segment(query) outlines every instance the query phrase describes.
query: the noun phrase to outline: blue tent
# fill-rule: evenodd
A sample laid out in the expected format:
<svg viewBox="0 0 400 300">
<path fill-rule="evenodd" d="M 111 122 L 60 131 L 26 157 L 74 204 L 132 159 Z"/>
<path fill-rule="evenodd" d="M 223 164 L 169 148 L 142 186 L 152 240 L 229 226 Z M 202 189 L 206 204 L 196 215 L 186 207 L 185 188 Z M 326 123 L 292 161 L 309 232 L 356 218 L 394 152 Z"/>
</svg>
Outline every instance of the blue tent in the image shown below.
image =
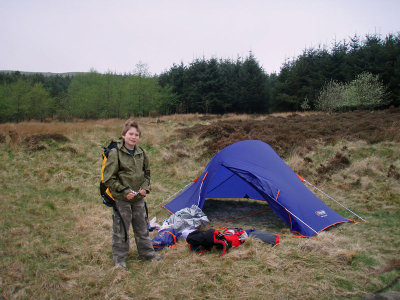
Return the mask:
<svg viewBox="0 0 400 300">
<path fill-rule="evenodd" d="M 247 198 L 265 200 L 276 214 L 285 221 L 292 231 L 308 237 L 314 235 L 330 226 L 351 220 L 343 217 L 332 210 L 306 187 L 296 174 L 275 152 L 269 145 L 261 141 L 253 140 L 244 140 L 228 146 L 216 154 L 207 165 L 203 173 L 182 192 L 163 207 L 173 213 L 185 207 L 190 207 L 194 204 L 202 209 L 206 198 Z"/>
</svg>

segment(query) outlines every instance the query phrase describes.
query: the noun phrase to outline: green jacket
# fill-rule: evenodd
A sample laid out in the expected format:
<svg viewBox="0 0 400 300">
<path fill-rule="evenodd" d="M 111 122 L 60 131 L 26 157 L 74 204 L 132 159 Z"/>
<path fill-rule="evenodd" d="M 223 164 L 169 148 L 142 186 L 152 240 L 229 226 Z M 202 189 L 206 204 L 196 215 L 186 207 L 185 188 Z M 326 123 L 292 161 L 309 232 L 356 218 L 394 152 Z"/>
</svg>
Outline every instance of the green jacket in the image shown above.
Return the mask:
<svg viewBox="0 0 400 300">
<path fill-rule="evenodd" d="M 142 148 L 135 144 L 134 155 L 131 155 L 123 145 L 123 139 L 118 139 L 118 149 L 112 149 L 109 154 L 105 167 L 103 175 L 104 175 L 104 184 L 109 188 L 111 193 L 115 199 L 127 201 L 126 196 L 132 189 L 137 193 L 139 189 L 145 189 L 149 194 L 150 184 L 150 170 L 148 157 Z M 133 200 L 142 198 L 142 196 L 138 195 Z"/>
</svg>

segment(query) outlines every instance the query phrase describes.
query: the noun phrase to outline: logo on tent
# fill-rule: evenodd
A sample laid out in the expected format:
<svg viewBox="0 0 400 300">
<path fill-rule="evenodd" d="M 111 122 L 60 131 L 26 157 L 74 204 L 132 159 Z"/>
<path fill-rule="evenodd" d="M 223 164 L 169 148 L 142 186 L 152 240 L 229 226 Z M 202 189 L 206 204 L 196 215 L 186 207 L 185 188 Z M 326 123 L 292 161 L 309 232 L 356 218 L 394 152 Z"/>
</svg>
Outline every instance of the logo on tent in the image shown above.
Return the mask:
<svg viewBox="0 0 400 300">
<path fill-rule="evenodd" d="M 322 217 L 327 217 L 327 213 L 323 210 L 320 210 L 315 212 L 317 216 Z"/>
</svg>

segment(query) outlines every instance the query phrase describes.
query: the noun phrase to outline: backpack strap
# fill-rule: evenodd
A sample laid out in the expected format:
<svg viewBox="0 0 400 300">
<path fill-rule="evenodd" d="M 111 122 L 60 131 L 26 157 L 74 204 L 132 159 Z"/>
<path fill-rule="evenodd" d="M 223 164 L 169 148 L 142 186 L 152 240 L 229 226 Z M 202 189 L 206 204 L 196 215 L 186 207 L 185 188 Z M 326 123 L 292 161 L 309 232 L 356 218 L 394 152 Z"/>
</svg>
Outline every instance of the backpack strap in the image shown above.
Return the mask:
<svg viewBox="0 0 400 300">
<path fill-rule="evenodd" d="M 225 255 L 228 251 L 231 246 L 231 243 L 225 239 L 224 235 L 217 230 L 215 230 L 213 235 L 214 237 L 214 245 L 218 247 L 222 250 L 220 256 L 221 257 Z"/>
<path fill-rule="evenodd" d="M 118 143 L 117 146 L 115 148 L 117 152 L 117 157 L 118 165 L 118 169 L 120 169 L 120 163 L 119 154 Z"/>
<path fill-rule="evenodd" d="M 144 201 L 145 211 L 146 213 L 145 218 L 147 223 L 149 223 L 148 218 L 148 209 L 146 201 Z"/>
<path fill-rule="evenodd" d="M 127 241 L 128 235 L 125 223 L 115 203 L 113 207 L 113 208 L 116 213 L 120 219 L 122 223 L 124 231 L 125 237 L 125 242 Z"/>
<path fill-rule="evenodd" d="M 116 147 L 117 155 L 118 165 L 119 170 L 120 168 L 120 164 L 119 151 L 118 147 Z"/>
</svg>

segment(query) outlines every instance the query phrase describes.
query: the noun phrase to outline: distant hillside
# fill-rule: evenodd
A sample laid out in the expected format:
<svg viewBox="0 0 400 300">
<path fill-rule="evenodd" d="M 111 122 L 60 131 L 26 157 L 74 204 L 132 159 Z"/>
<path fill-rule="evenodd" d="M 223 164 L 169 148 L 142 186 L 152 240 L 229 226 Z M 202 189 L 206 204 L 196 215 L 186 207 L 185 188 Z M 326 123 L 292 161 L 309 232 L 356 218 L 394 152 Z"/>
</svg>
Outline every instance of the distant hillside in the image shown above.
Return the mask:
<svg viewBox="0 0 400 300">
<path fill-rule="evenodd" d="M 64 77 L 69 76 L 76 76 L 74 75 L 89 73 L 87 72 L 71 72 L 61 73 L 43 72 L 29 72 L 25 71 L 9 70 L 0 70 L 0 73 L 11 73 L 18 72 L 23 75 L 29 75 L 40 74 L 47 77 L 59 75 Z"/>
</svg>

